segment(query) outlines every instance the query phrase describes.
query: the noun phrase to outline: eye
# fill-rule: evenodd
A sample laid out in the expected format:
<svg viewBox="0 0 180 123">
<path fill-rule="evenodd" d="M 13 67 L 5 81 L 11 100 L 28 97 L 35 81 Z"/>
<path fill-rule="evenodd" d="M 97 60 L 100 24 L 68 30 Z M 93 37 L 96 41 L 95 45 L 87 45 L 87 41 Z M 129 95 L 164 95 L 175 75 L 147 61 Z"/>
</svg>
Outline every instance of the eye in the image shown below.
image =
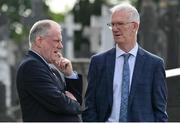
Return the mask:
<svg viewBox="0 0 180 123">
<path fill-rule="evenodd" d="M 124 23 L 118 23 L 115 25 L 119 26 L 124 25 Z"/>
</svg>

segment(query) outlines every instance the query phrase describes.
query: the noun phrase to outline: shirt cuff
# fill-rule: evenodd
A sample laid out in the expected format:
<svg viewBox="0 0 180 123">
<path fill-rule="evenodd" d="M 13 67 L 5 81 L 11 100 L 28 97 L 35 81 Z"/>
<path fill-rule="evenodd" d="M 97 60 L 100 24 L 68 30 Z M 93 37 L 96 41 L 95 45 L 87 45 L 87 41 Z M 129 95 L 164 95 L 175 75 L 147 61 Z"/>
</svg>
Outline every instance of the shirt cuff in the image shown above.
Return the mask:
<svg viewBox="0 0 180 123">
<path fill-rule="evenodd" d="M 66 78 L 71 79 L 78 79 L 78 75 L 76 71 L 73 71 L 71 75 L 69 76 L 65 76 Z"/>
</svg>

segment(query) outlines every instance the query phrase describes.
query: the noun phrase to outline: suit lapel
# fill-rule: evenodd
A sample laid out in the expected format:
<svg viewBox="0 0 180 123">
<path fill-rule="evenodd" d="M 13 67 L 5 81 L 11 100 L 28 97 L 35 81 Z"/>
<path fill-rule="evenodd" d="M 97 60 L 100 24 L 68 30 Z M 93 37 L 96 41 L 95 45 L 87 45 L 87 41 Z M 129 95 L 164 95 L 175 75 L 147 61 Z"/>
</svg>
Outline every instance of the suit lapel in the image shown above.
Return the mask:
<svg viewBox="0 0 180 123">
<path fill-rule="evenodd" d="M 106 70 L 107 74 L 106 72 L 107 78 L 107 83 L 108 91 L 107 89 L 108 93 L 108 99 L 110 106 L 111 107 L 112 107 L 113 97 L 113 80 L 114 74 L 115 64 L 115 60 L 116 52 L 114 51 L 116 51 L 114 47 L 111 51 L 110 49 L 110 51 L 107 55 L 106 60 L 107 72 Z"/>
<path fill-rule="evenodd" d="M 62 77 L 57 69 L 51 65 L 50 68 L 51 69 L 54 76 L 53 75 L 53 80 L 55 78 L 57 83 L 58 83 L 61 90 L 63 90 L 64 89 L 66 85 L 62 78 Z"/>
<path fill-rule="evenodd" d="M 32 50 L 28 51 L 28 56 L 29 54 L 32 58 L 33 57 L 42 63 L 46 66 L 49 71 L 50 69 L 47 63 L 38 55 L 32 51 L 30 51 Z"/>
<path fill-rule="evenodd" d="M 143 70 L 145 58 L 144 56 L 144 52 L 141 47 L 139 47 L 136 58 L 134 69 L 132 80 L 131 89 L 130 88 L 129 102 L 129 106 L 131 105 L 134 95 L 136 92 L 136 85 L 141 81 L 141 77 Z"/>
<path fill-rule="evenodd" d="M 64 85 L 63 81 L 59 80 L 58 76 L 59 77 L 60 76 L 55 75 L 57 74 L 55 73 L 54 72 L 50 67 L 48 64 L 48 63 L 45 62 L 42 58 L 32 51 L 30 51 L 32 50 L 28 51 L 28 55 L 30 55 L 30 56 L 35 58 L 36 59 L 40 62 L 44 64 L 47 68 L 46 68 L 49 72 L 51 74 L 49 74 L 55 83 L 55 84 L 59 84 L 58 85 L 57 87 L 61 90 L 63 90 L 65 85 Z"/>
</svg>

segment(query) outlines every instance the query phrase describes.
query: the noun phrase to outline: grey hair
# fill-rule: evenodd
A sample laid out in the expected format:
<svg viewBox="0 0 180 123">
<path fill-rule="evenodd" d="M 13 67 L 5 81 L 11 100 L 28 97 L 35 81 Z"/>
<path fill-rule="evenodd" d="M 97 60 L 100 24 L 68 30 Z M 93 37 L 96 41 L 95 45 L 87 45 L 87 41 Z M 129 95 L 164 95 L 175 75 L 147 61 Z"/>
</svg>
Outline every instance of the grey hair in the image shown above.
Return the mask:
<svg viewBox="0 0 180 123">
<path fill-rule="evenodd" d="M 48 34 L 49 29 L 51 28 L 52 24 L 59 24 L 54 21 L 50 20 L 39 20 L 41 21 L 37 21 L 32 27 L 29 33 L 29 47 L 31 50 L 31 47 L 35 40 L 37 36 L 46 36 L 44 35 Z"/>
<path fill-rule="evenodd" d="M 140 16 L 136 8 L 129 3 L 128 2 L 124 2 L 124 3 L 119 4 L 115 6 L 112 8 L 111 9 L 112 14 L 113 13 L 117 11 L 124 11 L 129 13 L 130 14 L 129 19 L 132 21 L 134 21 L 138 23 L 139 25 L 140 21 Z"/>
</svg>

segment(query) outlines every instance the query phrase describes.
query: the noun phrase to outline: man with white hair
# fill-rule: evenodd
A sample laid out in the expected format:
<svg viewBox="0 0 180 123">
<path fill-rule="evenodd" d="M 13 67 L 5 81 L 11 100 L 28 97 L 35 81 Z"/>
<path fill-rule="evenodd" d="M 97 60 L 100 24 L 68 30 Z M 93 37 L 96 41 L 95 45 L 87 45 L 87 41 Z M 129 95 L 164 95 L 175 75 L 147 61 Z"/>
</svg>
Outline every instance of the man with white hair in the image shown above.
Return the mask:
<svg viewBox="0 0 180 123">
<path fill-rule="evenodd" d="M 17 84 L 17 88 L 19 96 L 22 112 L 23 121 L 28 122 L 49 122 L 54 121 L 58 122 L 62 121 L 65 122 L 76 121 L 80 121 L 79 115 L 82 111 L 80 104 L 81 104 L 82 100 L 82 77 L 74 72 L 72 66 L 71 61 L 63 57 L 60 51 L 63 47 L 62 42 L 61 28 L 59 24 L 51 20 L 40 20 L 33 25 L 30 31 L 29 36 L 29 46 L 30 48 L 24 59 L 21 62 L 18 68 L 16 80 Z M 64 82 L 62 77 L 60 71 L 66 77 Z"/>
<path fill-rule="evenodd" d="M 112 8 L 111 23 L 107 24 L 112 31 L 114 39 L 116 46 L 113 48 L 105 52 L 100 54 L 94 55 L 91 59 L 88 75 L 88 86 L 85 97 L 85 110 L 83 113 L 83 121 L 87 121 L 116 122 L 153 122 L 157 121 L 160 122 L 167 121 L 168 119 L 166 111 L 167 101 L 167 87 L 165 79 L 165 73 L 164 64 L 163 60 L 159 57 L 152 54 L 141 48 L 137 42 L 137 33 L 139 28 L 140 20 L 139 14 L 135 7 L 127 3 L 122 3 Z"/>
</svg>

